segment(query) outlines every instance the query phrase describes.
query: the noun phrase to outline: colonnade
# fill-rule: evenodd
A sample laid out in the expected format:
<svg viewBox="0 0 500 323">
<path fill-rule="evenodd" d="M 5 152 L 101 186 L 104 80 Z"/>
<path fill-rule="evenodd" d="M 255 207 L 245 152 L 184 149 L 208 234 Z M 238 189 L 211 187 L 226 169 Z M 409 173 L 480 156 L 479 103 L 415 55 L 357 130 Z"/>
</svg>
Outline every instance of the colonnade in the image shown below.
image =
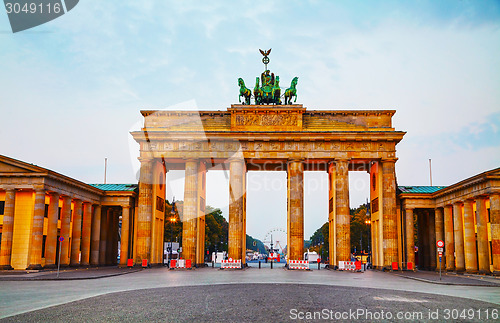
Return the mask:
<svg viewBox="0 0 500 323">
<path fill-rule="evenodd" d="M 83 200 L 73 196 L 65 195 L 43 189 L 34 189 L 34 197 L 33 212 L 17 215 L 22 223 L 31 223 L 31 233 L 26 237 L 29 241 L 27 263 L 27 269 L 55 268 L 59 260 L 58 253 L 60 247 L 60 266 L 79 266 L 115 264 L 117 260 L 119 235 L 118 233 L 120 213 L 122 218 L 121 236 L 122 238 L 120 264 L 125 264 L 129 256 L 129 231 L 130 205 L 119 207 L 103 206 L 94 202 Z M 12 269 L 11 262 L 13 244 L 14 222 L 16 218 L 16 188 L 7 188 L 5 192 L 5 203 L 0 251 L 0 269 Z M 47 195 L 49 200 L 47 213 L 45 212 Z M 32 219 L 23 219 L 27 214 L 32 214 Z M 44 224 L 46 220 L 46 231 L 44 235 Z M 59 237 L 63 239 L 59 242 Z"/>
<path fill-rule="evenodd" d="M 500 193 L 494 193 L 487 195 L 481 195 L 462 200 L 456 199 L 434 209 L 416 209 L 409 207 L 405 207 L 405 218 L 406 261 L 415 263 L 413 234 L 414 215 L 416 211 L 418 215 L 419 241 L 419 252 L 426 254 L 420 258 L 424 267 L 435 268 L 439 265 L 439 256 L 436 250 L 436 241 L 442 240 L 445 244 L 441 267 L 449 271 L 478 273 L 500 272 Z M 488 213 L 487 204 L 488 200 L 490 208 Z M 490 233 L 487 232 L 490 226 Z"/>
</svg>

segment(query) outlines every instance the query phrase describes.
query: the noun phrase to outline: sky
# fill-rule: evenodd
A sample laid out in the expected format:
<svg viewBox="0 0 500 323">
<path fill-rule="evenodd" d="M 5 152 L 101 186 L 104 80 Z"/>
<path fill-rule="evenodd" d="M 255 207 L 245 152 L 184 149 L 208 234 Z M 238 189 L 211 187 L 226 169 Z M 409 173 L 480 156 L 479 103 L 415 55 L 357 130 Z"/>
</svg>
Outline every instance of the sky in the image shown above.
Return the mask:
<svg viewBox="0 0 500 323">
<path fill-rule="evenodd" d="M 292 77 L 299 76 L 297 102 L 312 110 L 394 109 L 393 125 L 396 130 L 408 132 L 397 146 L 396 172 L 398 185 L 429 185 L 429 159 L 432 159 L 433 185 L 449 185 L 500 165 L 500 1 L 381 1 L 375 5 L 372 1 L 134 1 L 108 1 L 86 0 L 64 15 L 43 25 L 13 35 L 5 11 L 0 10 L 0 154 L 39 165 L 88 183 L 103 183 L 104 157 L 108 160 L 107 183 L 137 183 L 139 148 L 128 133 L 141 127 L 140 109 L 224 110 L 238 101 L 237 78 L 242 77 L 249 85 L 264 70 L 259 49 L 271 49 L 269 69 L 280 77 L 282 87 L 287 87 Z M 247 211 L 247 233 L 261 240 L 275 228 L 286 228 L 286 173 L 250 172 L 248 176 Z M 305 172 L 305 239 L 327 221 L 328 187 L 326 173 Z M 207 204 L 221 209 L 228 216 L 227 174 L 222 171 L 210 171 L 207 176 Z M 350 172 L 350 203 L 353 208 L 366 201 L 369 193 L 367 173 Z M 183 199 L 183 172 L 175 171 L 167 175 L 168 199 Z"/>
</svg>

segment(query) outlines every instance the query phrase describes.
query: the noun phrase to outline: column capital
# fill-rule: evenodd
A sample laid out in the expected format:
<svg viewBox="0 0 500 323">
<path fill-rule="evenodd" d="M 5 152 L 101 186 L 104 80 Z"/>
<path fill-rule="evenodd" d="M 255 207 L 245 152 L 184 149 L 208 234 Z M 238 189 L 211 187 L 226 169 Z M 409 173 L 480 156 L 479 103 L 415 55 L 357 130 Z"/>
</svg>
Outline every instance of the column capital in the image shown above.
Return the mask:
<svg viewBox="0 0 500 323">
<path fill-rule="evenodd" d="M 132 207 L 129 205 L 121 205 L 122 209 L 129 209 Z"/>
<path fill-rule="evenodd" d="M 144 163 L 153 162 L 154 160 L 154 158 L 152 157 L 138 157 L 138 160 L 142 163 L 140 164 Z"/>
<path fill-rule="evenodd" d="M 380 162 L 381 161 L 383 163 L 396 163 L 398 160 L 398 158 L 381 158 Z"/>
<path fill-rule="evenodd" d="M 234 157 L 230 157 L 226 160 L 230 163 L 236 162 L 245 163 L 245 159 L 240 157 L 236 157 L 232 156 Z M 195 161 L 200 161 L 197 159 L 189 159 Z M 201 161 L 200 162 L 201 164 Z"/>
<path fill-rule="evenodd" d="M 344 162 L 348 162 L 346 163 L 350 162 L 351 159 L 350 158 L 346 158 L 342 157 L 340 158 L 335 158 L 333 162 L 335 163 Z"/>
<path fill-rule="evenodd" d="M 52 191 L 48 193 L 50 194 L 48 195 L 56 197 L 57 196 L 58 198 L 62 195 L 58 192 Z"/>
<path fill-rule="evenodd" d="M 460 206 L 464 204 L 464 201 L 455 201 L 451 204 L 455 205 Z"/>
<path fill-rule="evenodd" d="M 287 163 L 295 162 L 302 163 L 304 162 L 304 158 L 289 158 L 287 161 Z"/>
<path fill-rule="evenodd" d="M 403 209 L 408 210 L 414 211 L 415 209 L 415 207 L 411 206 L 410 207 L 406 207 Z"/>
</svg>

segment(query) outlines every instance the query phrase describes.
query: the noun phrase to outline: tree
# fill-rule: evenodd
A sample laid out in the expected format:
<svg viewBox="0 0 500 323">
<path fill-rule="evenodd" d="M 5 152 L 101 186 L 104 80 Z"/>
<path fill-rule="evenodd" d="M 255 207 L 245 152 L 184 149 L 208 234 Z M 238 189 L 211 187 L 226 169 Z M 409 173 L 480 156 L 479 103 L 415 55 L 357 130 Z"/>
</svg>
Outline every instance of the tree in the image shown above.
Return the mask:
<svg viewBox="0 0 500 323">
<path fill-rule="evenodd" d="M 183 201 L 175 201 L 175 207 L 174 214 L 172 214 L 172 204 L 167 200 L 165 204 L 165 215 L 164 228 L 165 226 L 164 235 L 164 241 L 169 242 L 171 238 L 171 228 L 172 230 L 172 238 L 173 242 L 178 242 L 182 245 L 182 213 L 181 214 L 178 212 L 182 212 L 183 204 Z M 176 220 L 174 222 L 170 220 L 172 218 Z"/>
<path fill-rule="evenodd" d="M 210 254 L 211 253 L 216 251 L 227 251 L 228 234 L 228 230 L 229 226 L 227 221 L 222 215 L 222 211 L 206 205 L 206 209 L 209 213 L 206 214 L 205 219 L 205 224 L 206 228 L 205 235 L 205 243 Z"/>
<path fill-rule="evenodd" d="M 351 218 L 350 223 L 351 249 L 353 253 L 355 249 L 357 253 L 364 251 L 367 252 L 372 247 L 368 248 L 369 239 L 368 241 L 368 234 L 369 228 L 365 221 L 368 220 L 367 209 L 367 205 L 362 203 L 358 208 L 354 209 L 350 209 Z"/>
<path fill-rule="evenodd" d="M 247 234 L 246 237 L 246 249 L 249 250 L 253 250 L 263 254 L 267 253 L 266 249 L 263 243 L 258 239 L 256 239 Z M 255 245 L 254 247 L 254 243 L 255 241 Z"/>
</svg>

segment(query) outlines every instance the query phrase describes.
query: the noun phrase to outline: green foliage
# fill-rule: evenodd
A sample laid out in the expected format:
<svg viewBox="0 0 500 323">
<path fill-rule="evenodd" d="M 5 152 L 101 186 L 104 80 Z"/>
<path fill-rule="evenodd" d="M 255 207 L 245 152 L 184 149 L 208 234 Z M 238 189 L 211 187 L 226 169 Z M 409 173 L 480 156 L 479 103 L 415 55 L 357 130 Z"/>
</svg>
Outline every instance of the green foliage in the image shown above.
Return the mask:
<svg viewBox="0 0 500 323">
<path fill-rule="evenodd" d="M 368 252 L 369 234 L 370 226 L 364 222 L 370 218 L 367 214 L 367 207 L 364 203 L 355 209 L 350 209 L 351 218 L 350 223 L 351 247 L 351 252 L 354 252 L 355 249 L 357 253 L 363 250 Z"/>
<path fill-rule="evenodd" d="M 164 241 L 168 242 L 171 241 L 171 236 L 173 242 L 178 242 L 182 244 L 182 220 L 181 222 L 182 217 L 183 201 L 175 201 L 175 207 L 174 214 L 172 214 L 172 204 L 167 200 L 165 204 L 165 219 Z M 175 219 L 175 223 L 171 221 L 172 218 Z"/>
<path fill-rule="evenodd" d="M 264 245 L 259 239 L 255 239 L 249 235 L 247 233 L 246 238 L 246 249 L 249 250 L 253 250 L 258 252 L 262 254 L 266 254 L 267 253 L 266 249 Z M 254 242 L 254 240 L 256 244 L 254 247 Z"/>
<path fill-rule="evenodd" d="M 229 225 L 225 218 L 224 218 L 220 209 L 215 209 L 209 206 L 206 206 L 207 213 L 205 217 L 206 230 L 205 233 L 205 243 L 207 250 L 211 253 L 217 251 L 227 251 L 228 235 L 228 229 Z"/>
</svg>

